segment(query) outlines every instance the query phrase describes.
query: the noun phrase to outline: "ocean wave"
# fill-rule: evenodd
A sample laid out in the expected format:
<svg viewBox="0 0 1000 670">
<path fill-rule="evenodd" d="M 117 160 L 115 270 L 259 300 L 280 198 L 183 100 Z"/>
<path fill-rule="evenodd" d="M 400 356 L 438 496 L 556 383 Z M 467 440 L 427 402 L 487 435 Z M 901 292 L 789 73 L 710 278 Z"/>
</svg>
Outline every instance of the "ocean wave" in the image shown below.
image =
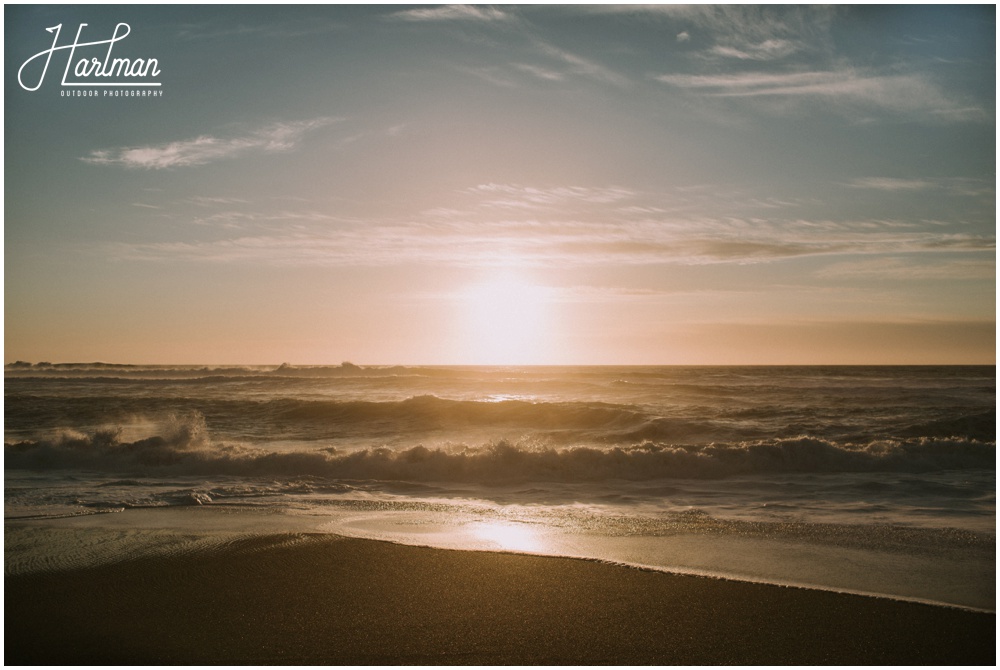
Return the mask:
<svg viewBox="0 0 1000 670">
<path fill-rule="evenodd" d="M 569 431 L 579 437 L 593 431 L 618 432 L 623 436 L 637 430 L 646 438 L 656 437 L 645 426 L 652 417 L 633 406 L 590 402 L 545 403 L 519 400 L 489 401 L 455 400 L 426 395 L 386 401 L 285 398 L 175 398 L 152 395 L 105 394 L 80 398 L 50 399 L 31 394 L 13 393 L 5 397 L 8 419 L 5 427 L 9 430 L 37 429 L 61 421 L 84 426 L 107 422 L 130 423 L 142 417 L 162 415 L 166 406 L 178 411 L 196 411 L 209 418 L 214 426 L 232 426 L 272 435 L 277 431 L 285 431 L 302 439 L 316 439 L 349 433 L 356 437 L 412 434 L 416 432 L 502 427 L 519 431 Z M 677 437 L 685 432 L 680 424 L 661 429 L 660 437 Z"/>
<path fill-rule="evenodd" d="M 717 478 L 749 474 L 862 472 L 925 472 L 962 469 L 995 469 L 995 443 L 968 439 L 919 437 L 847 443 L 809 437 L 688 445 L 665 444 L 648 441 L 629 446 L 555 448 L 526 441 L 498 440 L 480 445 L 455 445 L 430 448 L 421 445 L 397 449 L 377 447 L 349 451 L 332 447 L 304 451 L 271 451 L 258 446 L 212 441 L 201 414 L 191 413 L 164 420 L 154 436 L 132 441 L 122 441 L 120 430 L 112 428 L 84 432 L 65 430 L 50 438 L 5 444 L 5 468 L 34 470 L 66 469 L 135 474 L 141 472 L 163 474 L 295 477 L 312 476 L 344 480 L 372 480 L 487 483 L 576 482 L 673 478 Z"/>
<path fill-rule="evenodd" d="M 913 436 L 944 437 L 956 435 L 961 435 L 981 440 L 995 440 L 996 432 L 996 412 L 995 410 L 975 414 L 921 422 L 907 426 L 897 432 L 902 436 L 907 437 Z"/>
<path fill-rule="evenodd" d="M 792 439 L 804 436 L 826 439 L 838 444 L 922 438 L 947 438 L 995 442 L 995 410 L 983 411 L 952 409 L 922 411 L 905 406 L 881 405 L 874 414 L 868 407 L 833 409 L 813 403 L 797 407 L 768 402 L 750 406 L 724 403 L 680 406 L 588 401 L 480 400 L 446 398 L 428 394 L 399 399 L 374 400 L 315 397 L 325 389 L 313 390 L 311 397 L 277 396 L 273 385 L 259 395 L 256 388 L 234 392 L 223 391 L 216 380 L 210 395 L 194 397 L 185 391 L 157 390 L 158 381 L 129 394 L 118 389 L 66 397 L 10 389 L 5 397 L 5 427 L 9 440 L 50 436 L 67 425 L 89 429 L 104 425 L 148 425 L 150 418 L 195 412 L 207 419 L 219 439 L 248 441 L 280 439 L 329 444 L 342 439 L 355 446 L 386 440 L 398 444 L 492 438 L 529 438 L 556 446 L 660 444 L 671 445 L 748 443 L 754 440 Z"/>
<path fill-rule="evenodd" d="M 569 402 L 550 403 L 509 400 L 494 402 L 446 399 L 431 395 L 421 395 L 398 401 L 379 402 L 361 401 L 275 401 L 275 407 L 287 406 L 280 414 L 283 418 L 326 422 L 340 424 L 357 422 L 392 421 L 407 425 L 431 428 L 508 424 L 532 428 L 606 428 L 625 427 L 642 420 L 645 416 L 632 407 L 600 403 Z"/>
</svg>

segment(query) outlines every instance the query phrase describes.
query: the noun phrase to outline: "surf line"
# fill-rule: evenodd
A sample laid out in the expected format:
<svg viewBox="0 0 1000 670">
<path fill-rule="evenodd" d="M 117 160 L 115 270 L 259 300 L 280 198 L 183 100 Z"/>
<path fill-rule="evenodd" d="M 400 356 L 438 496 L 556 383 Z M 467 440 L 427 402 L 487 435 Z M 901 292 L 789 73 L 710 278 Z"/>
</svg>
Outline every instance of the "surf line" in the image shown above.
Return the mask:
<svg viewBox="0 0 1000 670">
<path fill-rule="evenodd" d="M 21 66 L 18 72 L 18 81 L 21 87 L 28 91 L 35 91 L 40 88 L 44 80 L 54 52 L 69 49 L 69 54 L 61 83 L 62 86 L 99 86 L 130 87 L 138 86 L 153 87 L 161 86 L 161 82 L 151 81 L 121 81 L 122 78 L 139 78 L 156 77 L 161 74 L 158 58 L 112 58 L 112 51 L 115 44 L 125 39 L 132 32 L 128 23 L 118 23 L 110 39 L 87 42 L 80 42 L 81 33 L 88 23 L 80 23 L 73 44 L 57 45 L 61 31 L 62 23 L 44 30 L 54 34 L 52 46 L 28 58 Z M 23 78 L 23 72 L 28 63 L 45 56 L 45 64 L 37 83 L 33 86 L 26 85 Z M 74 59 L 78 48 L 98 46 L 108 44 L 103 61 L 96 57 L 81 57 L 73 67 Z M 114 77 L 119 81 L 67 81 L 72 66 L 74 76 L 78 79 L 97 77 Z"/>
</svg>

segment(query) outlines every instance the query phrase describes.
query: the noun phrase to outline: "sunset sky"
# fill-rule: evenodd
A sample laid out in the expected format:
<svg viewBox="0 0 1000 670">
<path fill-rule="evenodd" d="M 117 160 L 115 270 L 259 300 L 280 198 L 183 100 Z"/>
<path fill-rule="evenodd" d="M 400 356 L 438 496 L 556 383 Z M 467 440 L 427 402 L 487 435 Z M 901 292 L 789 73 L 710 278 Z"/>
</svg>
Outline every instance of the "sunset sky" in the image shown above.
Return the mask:
<svg viewBox="0 0 1000 670">
<path fill-rule="evenodd" d="M 995 363 L 995 7 L 551 6 L 122 7 L 5 6 L 5 360 L 146 363 L 570 364 Z M 60 82 L 69 50 L 56 51 L 39 90 L 27 91 L 17 81 L 22 62 L 53 45 L 48 27 L 63 24 L 59 45 L 70 43 L 81 22 L 87 40 L 109 39 L 120 21 L 132 28 L 115 52 L 159 61 L 161 98 L 65 97 Z"/>
</svg>

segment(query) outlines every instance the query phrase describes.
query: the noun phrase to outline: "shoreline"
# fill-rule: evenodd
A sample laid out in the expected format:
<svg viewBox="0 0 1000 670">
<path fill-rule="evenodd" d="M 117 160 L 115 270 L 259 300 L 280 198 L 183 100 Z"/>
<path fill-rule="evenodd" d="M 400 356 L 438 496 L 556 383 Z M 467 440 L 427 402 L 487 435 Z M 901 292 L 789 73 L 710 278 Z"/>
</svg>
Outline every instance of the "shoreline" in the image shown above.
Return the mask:
<svg viewBox="0 0 1000 670">
<path fill-rule="evenodd" d="M 138 557 L 115 563 L 5 577 L 5 664 L 487 664 L 843 664 L 965 664 L 995 664 L 995 613 L 851 594 L 679 574 L 590 560 L 500 552 L 448 550 L 302 532 L 238 538 L 216 547 L 172 555 Z"/>
<path fill-rule="evenodd" d="M 767 586 L 785 589 L 795 589 L 807 591 L 815 591 L 837 595 L 851 596 L 949 609 L 979 614 L 996 615 L 995 610 L 931 599 L 858 590 L 774 579 L 756 578 L 697 570 L 689 568 L 674 568 L 582 557 L 560 556 L 552 556 L 572 560 L 591 560 L 607 565 L 679 576 Z"/>
<path fill-rule="evenodd" d="M 5 574 L 10 576 L 115 563 L 124 559 L 210 551 L 225 543 L 263 536 L 298 534 L 364 539 L 433 549 L 511 553 L 533 556 L 595 561 L 614 566 L 679 575 L 877 598 L 995 615 L 993 539 L 988 563 L 974 568 L 941 551 L 904 563 L 891 553 L 856 551 L 844 546 L 717 537 L 684 534 L 671 536 L 666 545 L 662 537 L 607 538 L 600 536 L 567 535 L 524 532 L 519 523 L 512 533 L 509 524 L 489 524 L 469 532 L 463 523 L 442 523 L 424 517 L 386 522 L 379 513 L 379 523 L 372 527 L 365 516 L 352 516 L 349 524 L 326 522 L 317 524 L 313 517 L 282 514 L 261 514 L 241 507 L 197 506 L 134 508 L 122 513 L 83 514 L 61 517 L 5 518 Z M 833 576 L 825 570 L 837 569 L 840 562 L 850 566 L 850 572 Z M 796 552 L 795 563 L 785 564 L 782 552 Z M 769 569 L 771 563 L 781 564 L 784 570 Z M 937 582 L 946 572 L 950 583 Z M 753 556 L 737 560 L 733 555 Z"/>
</svg>

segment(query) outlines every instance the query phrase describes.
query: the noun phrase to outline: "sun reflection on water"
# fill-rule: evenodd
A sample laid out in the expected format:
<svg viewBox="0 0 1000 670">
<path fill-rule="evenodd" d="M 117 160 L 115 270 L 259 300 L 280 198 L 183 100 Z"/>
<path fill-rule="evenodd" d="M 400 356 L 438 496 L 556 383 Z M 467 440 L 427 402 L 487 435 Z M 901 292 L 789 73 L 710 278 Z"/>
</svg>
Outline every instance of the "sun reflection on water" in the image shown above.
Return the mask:
<svg viewBox="0 0 1000 670">
<path fill-rule="evenodd" d="M 471 530 L 473 536 L 478 540 L 488 542 L 492 544 L 491 548 L 515 551 L 538 552 L 543 551 L 545 544 L 542 538 L 538 532 L 532 528 L 523 524 L 502 523 L 494 522 L 476 523 Z"/>
</svg>

